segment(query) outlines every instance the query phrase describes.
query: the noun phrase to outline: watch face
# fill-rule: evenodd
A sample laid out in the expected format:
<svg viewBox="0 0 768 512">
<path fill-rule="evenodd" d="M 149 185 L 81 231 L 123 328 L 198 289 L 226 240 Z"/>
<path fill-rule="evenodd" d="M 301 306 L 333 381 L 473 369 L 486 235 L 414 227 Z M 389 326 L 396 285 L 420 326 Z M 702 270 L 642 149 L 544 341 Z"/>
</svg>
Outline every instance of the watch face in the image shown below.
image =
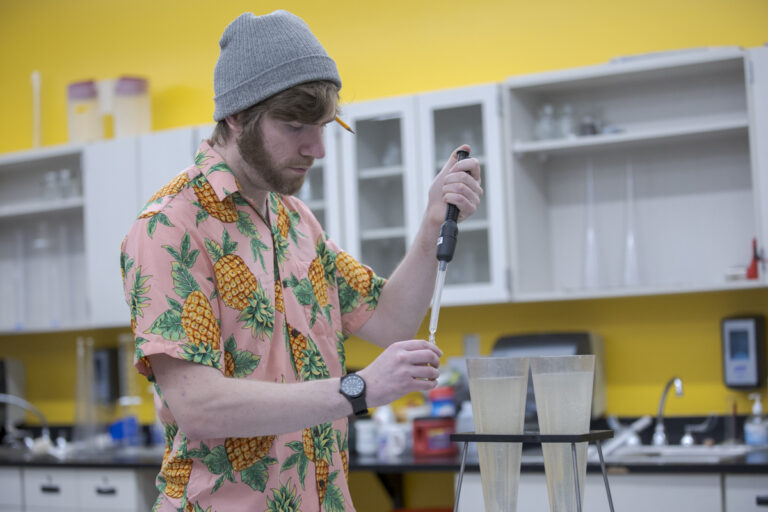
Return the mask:
<svg viewBox="0 0 768 512">
<path fill-rule="evenodd" d="M 349 396 L 355 397 L 360 395 L 364 390 L 365 385 L 363 379 L 357 375 L 351 374 L 343 378 L 341 382 L 341 389 L 343 393 Z"/>
</svg>

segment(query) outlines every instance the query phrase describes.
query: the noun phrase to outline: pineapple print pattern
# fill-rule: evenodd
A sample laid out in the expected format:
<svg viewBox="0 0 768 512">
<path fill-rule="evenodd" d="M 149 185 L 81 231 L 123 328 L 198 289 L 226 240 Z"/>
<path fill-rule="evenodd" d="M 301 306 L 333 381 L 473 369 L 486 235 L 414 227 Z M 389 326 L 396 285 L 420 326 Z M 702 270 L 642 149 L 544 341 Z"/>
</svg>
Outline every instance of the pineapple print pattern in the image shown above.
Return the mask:
<svg viewBox="0 0 768 512">
<path fill-rule="evenodd" d="M 166 214 L 162 210 L 160 206 L 165 198 L 170 198 L 176 195 L 188 185 L 189 179 L 186 170 L 180 173 L 169 182 L 151 196 L 138 216 L 139 219 L 150 219 L 147 225 L 147 233 L 151 239 L 157 228 L 158 223 L 171 227 L 173 226 Z"/>
<path fill-rule="evenodd" d="M 165 494 L 172 498 L 181 498 L 183 495 L 190 478 L 193 461 L 190 459 L 184 459 L 177 456 L 169 458 L 162 464 L 161 470 L 161 474 L 165 482 Z"/>
<path fill-rule="evenodd" d="M 249 351 L 242 349 L 238 349 L 234 336 L 230 336 L 224 344 L 224 354 L 225 358 L 224 371 L 226 377 L 243 378 L 253 373 L 260 363 L 261 357 Z"/>
<path fill-rule="evenodd" d="M 171 498 L 180 498 L 183 496 L 190 478 L 193 461 L 185 455 L 185 443 L 182 443 L 176 454 L 172 458 L 171 456 L 174 439 L 178 433 L 178 426 L 174 424 L 165 426 L 164 433 L 165 444 L 166 444 L 160 472 L 161 491 Z"/>
<path fill-rule="evenodd" d="M 268 454 L 272 446 L 275 435 L 246 438 L 227 438 L 225 442 L 225 448 L 228 459 L 234 471 L 239 472 L 244 470 L 261 460 Z"/>
<path fill-rule="evenodd" d="M 315 342 L 309 337 L 301 333 L 286 322 L 285 324 L 287 348 L 291 355 L 291 362 L 297 379 L 301 381 L 314 380 L 331 377 L 326 364 Z"/>
<path fill-rule="evenodd" d="M 278 460 L 268 455 L 274 443 L 275 436 L 260 436 L 249 438 L 226 438 L 224 444 L 209 448 L 204 441 L 200 443 L 200 447 L 189 451 L 189 455 L 195 459 L 200 459 L 211 474 L 219 475 L 212 488 L 211 494 L 216 493 L 226 481 L 236 482 L 236 473 L 238 474 L 241 482 L 255 491 L 264 493 L 269 476 L 269 466 L 276 464 Z"/>
<path fill-rule="evenodd" d="M 275 257 L 278 263 L 282 263 L 287 260 L 289 253 L 288 247 L 291 241 L 296 245 L 299 241 L 299 237 L 304 235 L 297 230 L 297 226 L 300 221 L 300 215 L 295 211 L 289 211 L 284 205 L 279 195 L 274 193 L 269 193 L 269 201 L 272 223 L 271 230 L 274 246 Z"/>
<path fill-rule="evenodd" d="M 333 429 L 332 423 L 326 423 L 302 430 L 302 442 L 294 441 L 285 445 L 293 451 L 291 456 L 286 459 L 281 468 L 281 472 L 287 471 L 296 467 L 302 488 L 309 484 L 305 481 L 311 463 L 313 463 L 315 487 L 321 509 L 328 510 L 343 510 L 343 494 L 338 486 L 334 484 L 339 471 L 330 472 L 334 450 L 334 442 L 339 432 Z"/>
<path fill-rule="evenodd" d="M 290 478 L 287 483 L 276 489 L 272 489 L 272 495 L 267 501 L 267 512 L 301 512 L 301 498 L 297 494 L 296 486 L 291 484 Z"/>
<path fill-rule="evenodd" d="M 224 230 L 221 245 L 210 239 L 205 240 L 206 248 L 214 264 L 214 270 L 218 292 L 223 302 L 230 307 L 240 311 L 239 319 L 250 329 L 253 335 L 265 338 L 271 337 L 274 327 L 274 310 L 270 299 L 242 258 L 235 253 L 238 244 L 232 241 L 228 232 Z"/>
<path fill-rule="evenodd" d="M 233 223 L 238 221 L 238 213 L 232 196 L 228 196 L 223 200 L 219 200 L 214 190 L 208 181 L 198 175 L 191 183 L 201 209 L 197 217 L 198 222 L 205 220 L 210 216 L 224 223 Z"/>
<path fill-rule="evenodd" d="M 186 171 L 182 171 L 168 183 L 162 187 L 150 197 L 147 203 L 152 203 L 167 196 L 173 196 L 180 192 L 188 183 L 189 179 Z"/>
<path fill-rule="evenodd" d="M 340 306 L 343 313 L 353 311 L 361 299 L 363 303 L 367 304 L 369 309 L 375 308 L 384 284 L 384 279 L 374 275 L 371 270 L 358 262 L 347 253 L 339 250 L 335 257 L 335 264 L 340 276 L 338 282 L 339 288 Z"/>
<path fill-rule="evenodd" d="M 165 297 L 171 308 L 156 318 L 147 333 L 159 335 L 166 339 L 176 341 L 187 338 L 187 342 L 182 345 L 180 357 L 187 360 L 219 368 L 221 364 L 220 343 L 220 328 L 209 300 L 202 292 L 190 270 L 194 267 L 199 254 L 199 250 L 191 250 L 190 233 L 185 231 L 178 248 L 168 245 L 164 247 L 174 260 L 171 265 L 174 290 L 183 301 L 183 305 L 173 298 Z"/>
<path fill-rule="evenodd" d="M 136 367 L 154 382 L 147 355 L 164 353 L 216 368 L 226 377 L 288 382 L 328 378 L 345 373 L 344 328 L 364 321 L 375 306 L 384 282 L 327 239 L 320 227 L 297 200 L 272 193 L 268 197 L 268 218 L 263 218 L 240 193 L 236 180 L 220 158 L 203 142 L 192 167 L 176 177 L 153 196 L 122 247 L 120 264 L 136 342 Z M 155 505 L 158 510 L 212 511 L 232 498 L 247 496 L 249 510 L 299 510 L 303 507 L 329 512 L 342 512 L 351 504 L 346 482 L 348 471 L 348 438 L 345 418 L 290 434 L 201 440 L 191 447 L 175 426 L 169 432 L 166 451 L 157 484 L 165 496 Z M 173 417 L 156 384 L 158 412 L 164 422 L 172 423 Z M 161 248 L 150 258 L 145 257 L 152 248 Z M 187 495 L 189 485 L 195 485 L 195 494 Z M 245 485 L 254 493 L 242 493 Z"/>
<path fill-rule="evenodd" d="M 341 456 L 344 473 L 347 483 L 349 479 L 349 472 L 348 449 L 348 432 L 345 432 L 343 440 L 342 441 L 341 431 L 335 431 L 336 435 L 338 450 Z"/>
</svg>

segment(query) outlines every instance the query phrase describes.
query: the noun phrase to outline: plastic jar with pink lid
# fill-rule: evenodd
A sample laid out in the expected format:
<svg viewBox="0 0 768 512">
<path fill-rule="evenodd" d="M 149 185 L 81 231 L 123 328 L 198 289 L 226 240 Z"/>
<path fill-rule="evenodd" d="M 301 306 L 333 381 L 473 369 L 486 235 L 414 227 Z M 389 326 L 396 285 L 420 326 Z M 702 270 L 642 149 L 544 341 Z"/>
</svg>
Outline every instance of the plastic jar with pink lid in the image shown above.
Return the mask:
<svg viewBox="0 0 768 512">
<path fill-rule="evenodd" d="M 68 140 L 73 143 L 78 143 L 98 140 L 103 138 L 103 124 L 99 109 L 98 92 L 93 80 L 70 83 L 67 88 L 67 106 Z"/>
<path fill-rule="evenodd" d="M 131 136 L 137 135 L 151 131 L 151 108 L 147 80 L 139 77 L 123 76 L 116 81 L 113 107 L 114 123 L 114 133 L 116 137 Z"/>
</svg>

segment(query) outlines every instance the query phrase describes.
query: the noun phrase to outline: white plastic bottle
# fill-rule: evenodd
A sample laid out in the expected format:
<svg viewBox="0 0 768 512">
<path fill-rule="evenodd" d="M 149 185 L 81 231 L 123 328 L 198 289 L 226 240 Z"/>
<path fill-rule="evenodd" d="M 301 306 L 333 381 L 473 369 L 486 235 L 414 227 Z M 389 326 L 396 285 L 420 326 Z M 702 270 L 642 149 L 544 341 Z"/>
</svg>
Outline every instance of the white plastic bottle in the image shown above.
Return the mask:
<svg viewBox="0 0 768 512">
<path fill-rule="evenodd" d="M 750 399 L 754 400 L 751 416 L 746 421 L 744 425 L 744 435 L 745 443 L 749 445 L 768 445 L 768 419 L 762 417 L 763 412 L 760 394 L 754 393 L 749 395 Z"/>
</svg>

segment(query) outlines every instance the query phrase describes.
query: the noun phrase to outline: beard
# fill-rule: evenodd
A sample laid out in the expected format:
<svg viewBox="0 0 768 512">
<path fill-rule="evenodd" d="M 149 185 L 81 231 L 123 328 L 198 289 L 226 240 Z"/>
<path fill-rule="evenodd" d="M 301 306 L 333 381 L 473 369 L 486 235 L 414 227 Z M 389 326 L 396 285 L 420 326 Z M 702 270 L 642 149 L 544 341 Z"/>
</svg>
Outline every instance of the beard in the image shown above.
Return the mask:
<svg viewBox="0 0 768 512">
<path fill-rule="evenodd" d="M 278 164 L 263 144 L 263 137 L 258 123 L 254 123 L 253 129 L 242 132 L 237 141 L 239 151 L 244 161 L 256 172 L 263 183 L 270 191 L 285 195 L 292 195 L 298 192 L 304 184 L 306 174 L 300 174 L 281 172 L 281 170 L 291 167 L 309 167 L 314 162 L 312 158 L 299 159 L 295 161 Z"/>
</svg>

